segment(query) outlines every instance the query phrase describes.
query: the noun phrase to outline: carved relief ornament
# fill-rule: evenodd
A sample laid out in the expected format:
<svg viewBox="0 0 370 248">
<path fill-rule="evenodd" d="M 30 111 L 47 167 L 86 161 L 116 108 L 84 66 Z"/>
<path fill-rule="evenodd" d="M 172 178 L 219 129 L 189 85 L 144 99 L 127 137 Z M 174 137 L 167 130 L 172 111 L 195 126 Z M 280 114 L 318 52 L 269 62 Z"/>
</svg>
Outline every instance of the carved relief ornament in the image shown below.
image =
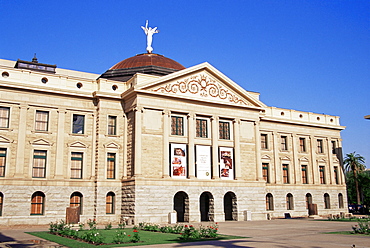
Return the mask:
<svg viewBox="0 0 370 248">
<path fill-rule="evenodd" d="M 154 92 L 169 93 L 175 93 L 173 94 L 182 93 L 189 93 L 203 97 L 212 97 L 224 100 L 226 99 L 232 103 L 244 105 L 251 105 L 250 103 L 245 101 L 235 94 L 231 92 L 215 81 L 206 75 L 198 75 L 192 76 L 181 81 L 177 81 L 176 83 L 170 83 L 159 87 L 153 90 Z"/>
</svg>

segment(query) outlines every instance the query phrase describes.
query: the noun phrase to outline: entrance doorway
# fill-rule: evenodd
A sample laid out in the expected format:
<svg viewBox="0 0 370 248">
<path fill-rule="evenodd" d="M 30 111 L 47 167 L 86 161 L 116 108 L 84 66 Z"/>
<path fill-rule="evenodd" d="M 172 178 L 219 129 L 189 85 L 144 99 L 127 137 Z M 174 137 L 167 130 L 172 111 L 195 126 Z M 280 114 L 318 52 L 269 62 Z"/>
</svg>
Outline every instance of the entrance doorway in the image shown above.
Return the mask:
<svg viewBox="0 0 370 248">
<path fill-rule="evenodd" d="M 200 197 L 200 207 L 201 217 L 201 221 L 213 221 L 214 219 L 214 200 L 212 194 L 209 192 L 203 192 Z"/>
<path fill-rule="evenodd" d="M 225 220 L 237 220 L 237 202 L 236 195 L 232 192 L 227 192 L 224 196 L 224 208 Z"/>
<path fill-rule="evenodd" d="M 177 213 L 177 222 L 189 222 L 189 200 L 188 196 L 185 192 L 181 191 L 179 192 L 177 192 L 174 197 L 174 209 Z"/>
</svg>

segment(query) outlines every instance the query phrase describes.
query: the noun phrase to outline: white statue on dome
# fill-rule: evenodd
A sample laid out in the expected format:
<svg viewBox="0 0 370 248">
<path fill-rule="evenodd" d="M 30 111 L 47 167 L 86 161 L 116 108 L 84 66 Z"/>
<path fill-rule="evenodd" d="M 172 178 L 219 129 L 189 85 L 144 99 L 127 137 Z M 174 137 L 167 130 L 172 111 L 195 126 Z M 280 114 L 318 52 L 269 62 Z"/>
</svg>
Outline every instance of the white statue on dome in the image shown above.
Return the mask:
<svg viewBox="0 0 370 248">
<path fill-rule="evenodd" d="M 146 25 L 145 27 L 141 26 L 141 27 L 144 31 L 147 37 L 147 52 L 150 53 L 154 50 L 153 49 L 151 45 L 152 45 L 152 38 L 153 34 L 158 33 L 159 33 L 159 29 L 158 31 L 156 26 L 155 28 L 148 27 L 148 20 L 146 21 Z"/>
</svg>

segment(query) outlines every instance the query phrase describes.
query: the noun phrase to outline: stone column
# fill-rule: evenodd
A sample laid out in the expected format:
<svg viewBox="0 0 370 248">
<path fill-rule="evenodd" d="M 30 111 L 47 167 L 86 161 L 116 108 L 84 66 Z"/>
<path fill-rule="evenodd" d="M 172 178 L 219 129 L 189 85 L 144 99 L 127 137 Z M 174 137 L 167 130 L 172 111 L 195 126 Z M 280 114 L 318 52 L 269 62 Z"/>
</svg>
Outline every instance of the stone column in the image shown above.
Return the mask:
<svg viewBox="0 0 370 248">
<path fill-rule="evenodd" d="M 333 156 L 331 146 L 331 139 L 327 138 L 326 137 L 325 141 L 327 144 L 327 148 L 328 166 L 328 170 L 327 174 L 329 175 L 328 178 L 329 179 L 327 183 L 330 184 L 336 184 L 335 181 L 334 171 L 333 160 Z"/>
<path fill-rule="evenodd" d="M 292 143 L 293 161 L 293 167 L 294 171 L 292 173 L 293 177 L 292 183 L 296 184 L 298 183 L 302 183 L 302 178 L 301 174 L 302 174 L 300 162 L 298 156 L 298 147 L 299 143 L 298 142 L 297 136 L 296 134 L 292 134 L 291 137 Z"/>
<path fill-rule="evenodd" d="M 195 177 L 195 156 L 194 152 L 195 146 L 194 148 L 195 130 L 195 123 L 194 125 L 195 116 L 193 113 L 189 113 L 187 116 L 188 122 L 188 127 L 187 132 L 188 130 L 188 152 L 187 150 L 188 156 L 188 167 L 189 173 L 188 175 L 190 179 L 196 178 Z"/>
<path fill-rule="evenodd" d="M 273 140 L 273 146 L 274 158 L 275 176 L 275 181 L 277 184 L 281 184 L 282 182 L 282 168 L 281 161 L 279 157 L 279 153 L 280 149 L 279 144 L 279 139 L 278 141 L 279 136 L 277 132 L 275 130 L 272 134 Z M 271 183 L 273 183 L 272 181 Z"/>
<path fill-rule="evenodd" d="M 122 116 L 123 118 L 122 134 L 123 136 L 123 155 L 122 160 L 123 158 L 122 165 L 123 168 L 122 173 L 122 179 L 127 179 L 128 175 L 127 174 L 127 148 L 126 150 L 127 144 L 127 117 L 125 113 L 124 112 Z M 120 132 L 121 134 L 121 131 Z"/>
<path fill-rule="evenodd" d="M 310 135 L 309 140 L 310 138 L 310 143 L 311 161 L 311 168 L 309 177 L 310 183 L 316 184 L 320 184 L 319 177 L 319 171 L 318 162 L 316 159 L 316 148 L 317 148 L 316 144 L 316 140 L 314 136 L 312 135 Z"/>
<path fill-rule="evenodd" d="M 241 179 L 241 168 L 240 149 L 240 119 L 236 119 L 233 121 L 234 131 L 234 174 L 234 180 Z"/>
<path fill-rule="evenodd" d="M 255 121 L 257 122 L 254 122 L 255 143 L 255 150 L 256 158 L 255 156 L 256 162 L 256 173 L 257 171 L 256 178 L 257 176 L 256 180 L 259 181 L 264 181 L 263 176 L 262 170 L 261 151 L 261 136 L 259 128 L 259 121 Z M 272 172 L 271 165 L 270 163 L 269 165 L 270 181 L 272 181 L 271 174 L 272 176 L 271 170 Z"/>
<path fill-rule="evenodd" d="M 64 136 L 66 132 L 65 127 L 66 119 L 66 115 L 67 111 L 64 109 L 58 109 L 57 112 L 58 116 L 57 131 L 56 148 L 55 165 L 55 173 L 54 178 L 59 179 L 63 179 L 65 174 L 66 175 L 68 174 L 63 171 L 66 167 L 65 162 L 67 162 L 64 158 L 65 145 Z"/>
<path fill-rule="evenodd" d="M 211 119 L 211 125 L 212 133 L 211 131 L 212 150 L 212 179 L 220 179 L 219 169 L 219 165 L 218 152 L 219 154 L 218 147 L 218 131 L 219 133 L 218 126 L 218 117 L 213 116 Z"/>
<path fill-rule="evenodd" d="M 169 110 L 165 110 L 162 112 L 163 118 L 163 148 L 162 146 L 163 152 L 163 157 L 162 174 L 162 178 L 168 178 L 170 177 L 169 170 L 169 162 L 170 164 L 169 157 L 169 142 L 170 128 L 171 128 L 170 124 L 171 118 L 170 119 L 171 114 Z"/>
<path fill-rule="evenodd" d="M 142 150 L 141 152 L 142 146 L 142 117 L 144 109 L 136 107 L 134 110 L 135 114 L 135 128 L 134 133 L 135 131 L 135 137 L 134 142 L 135 142 L 134 147 L 135 149 L 134 154 L 134 177 L 139 177 L 142 175 L 141 160 Z"/>
<path fill-rule="evenodd" d="M 19 116 L 18 131 L 17 146 L 16 165 L 14 178 L 26 178 L 30 177 L 27 172 L 24 171 L 25 167 L 25 157 L 24 157 L 26 149 L 26 143 L 27 121 L 27 117 L 28 105 L 21 104 L 19 107 Z M 31 166 L 32 166 L 33 161 L 30 162 Z M 29 151 L 32 153 L 33 155 L 33 151 Z"/>
</svg>

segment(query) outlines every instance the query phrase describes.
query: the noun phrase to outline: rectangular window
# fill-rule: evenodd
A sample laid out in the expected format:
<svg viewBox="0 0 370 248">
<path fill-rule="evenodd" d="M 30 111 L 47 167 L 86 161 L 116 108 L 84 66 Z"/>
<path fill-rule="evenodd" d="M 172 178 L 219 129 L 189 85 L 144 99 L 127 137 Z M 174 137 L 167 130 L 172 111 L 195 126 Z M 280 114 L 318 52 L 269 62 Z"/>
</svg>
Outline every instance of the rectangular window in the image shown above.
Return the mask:
<svg viewBox="0 0 370 248">
<path fill-rule="evenodd" d="M 72 152 L 71 155 L 71 179 L 81 179 L 82 177 L 83 159 L 83 153 L 79 152 Z"/>
<path fill-rule="evenodd" d="M 10 112 L 10 108 L 6 107 L 0 107 L 0 128 L 9 128 L 9 120 Z"/>
<path fill-rule="evenodd" d="M 306 142 L 305 138 L 299 138 L 300 152 L 306 152 Z"/>
<path fill-rule="evenodd" d="M 323 153 L 323 140 L 319 139 L 317 141 L 317 152 L 319 153 Z"/>
<path fill-rule="evenodd" d="M 325 184 L 325 167 L 323 166 L 319 166 L 319 170 L 320 182 L 321 184 Z"/>
<path fill-rule="evenodd" d="M 220 121 L 219 124 L 219 138 L 221 139 L 230 140 L 230 122 Z"/>
<path fill-rule="evenodd" d="M 177 116 L 171 116 L 171 135 L 176 135 L 183 136 L 184 134 L 183 121 L 183 117 Z"/>
<path fill-rule="evenodd" d="M 116 158 L 116 154 L 114 153 L 108 153 L 107 156 L 107 179 L 115 179 L 115 168 Z"/>
<path fill-rule="evenodd" d="M 336 141 L 331 141 L 332 147 L 332 154 L 336 154 Z"/>
<path fill-rule="evenodd" d="M 284 164 L 282 165 L 283 167 L 283 183 L 285 184 L 289 184 L 289 168 L 288 164 Z"/>
<path fill-rule="evenodd" d="M 262 166 L 263 176 L 264 180 L 268 183 L 270 183 L 269 176 L 269 169 L 268 171 L 269 164 L 267 163 L 263 163 Z"/>
<path fill-rule="evenodd" d="M 115 116 L 108 116 L 108 135 L 116 135 L 116 125 L 117 117 Z"/>
<path fill-rule="evenodd" d="M 0 177 L 4 177 L 5 175 L 6 157 L 6 153 L 7 149 L 3 148 L 0 148 Z"/>
<path fill-rule="evenodd" d="M 77 134 L 84 134 L 84 123 L 85 117 L 86 116 L 82 115 L 73 114 L 73 122 L 72 133 Z"/>
<path fill-rule="evenodd" d="M 268 149 L 268 139 L 267 134 L 261 134 L 261 149 Z"/>
<path fill-rule="evenodd" d="M 46 167 L 46 163 L 47 151 L 41 150 L 36 150 L 34 151 L 33 162 L 33 166 L 32 177 L 35 178 L 45 178 Z"/>
<path fill-rule="evenodd" d="M 114 214 L 114 207 L 115 197 L 114 193 L 110 192 L 106 195 L 106 214 Z"/>
<path fill-rule="evenodd" d="M 281 149 L 284 151 L 288 150 L 287 137 L 288 136 L 281 136 Z"/>
<path fill-rule="evenodd" d="M 307 184 L 308 183 L 307 176 L 307 165 L 301 165 L 302 177 L 302 182 L 303 184 Z"/>
<path fill-rule="evenodd" d="M 36 113 L 35 122 L 35 130 L 38 131 L 48 131 L 48 126 L 49 112 L 47 111 L 38 111 L 37 109 Z"/>
<path fill-rule="evenodd" d="M 196 137 L 206 138 L 208 137 L 207 134 L 207 120 L 205 119 L 196 119 Z"/>
<path fill-rule="evenodd" d="M 338 166 L 334 166 L 334 175 L 335 183 L 338 184 L 339 184 L 338 170 Z"/>
</svg>

